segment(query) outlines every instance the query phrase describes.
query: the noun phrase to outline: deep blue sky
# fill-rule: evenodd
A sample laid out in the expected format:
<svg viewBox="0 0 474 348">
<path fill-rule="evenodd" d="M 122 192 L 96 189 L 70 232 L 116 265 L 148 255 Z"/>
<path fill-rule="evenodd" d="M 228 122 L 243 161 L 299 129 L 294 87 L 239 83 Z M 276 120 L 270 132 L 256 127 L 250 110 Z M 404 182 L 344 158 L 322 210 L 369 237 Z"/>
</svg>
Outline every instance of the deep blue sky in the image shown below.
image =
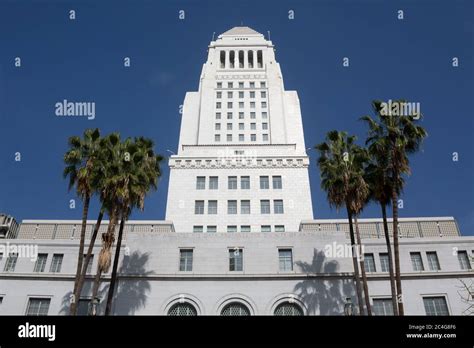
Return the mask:
<svg viewBox="0 0 474 348">
<path fill-rule="evenodd" d="M 463 234 L 474 234 L 473 125 L 474 70 L 473 65 L 473 1 L 467 1 L 213 1 L 174 1 L 113 1 L 0 1 L 0 211 L 14 215 L 18 219 L 80 219 L 81 213 L 80 203 L 74 211 L 69 209 L 69 199 L 74 198 L 74 192 L 68 193 L 66 181 L 62 179 L 62 159 L 68 136 L 82 133 L 85 128 L 99 127 L 103 133 L 119 130 L 123 136 L 145 135 L 155 140 L 157 151 L 165 155 L 167 148 L 176 152 L 180 122 L 178 110 L 186 91 L 197 90 L 200 73 L 213 32 L 219 34 L 242 22 L 264 34 L 270 29 L 287 90 L 297 90 L 300 98 L 307 148 L 321 142 L 327 131 L 334 129 L 346 130 L 364 140 L 365 130 L 358 117 L 371 112 L 370 100 L 402 98 L 420 103 L 424 116 L 423 125 L 429 133 L 422 152 L 412 158 L 412 176 L 407 180 L 401 216 L 455 216 Z M 315 165 L 316 152 L 309 151 L 312 162 L 310 169 L 314 216 L 318 218 L 345 218 L 344 212 L 331 211 L 319 186 L 319 173 Z M 165 214 L 169 168 L 164 164 L 164 174 L 158 191 L 147 198 L 145 213 L 134 213 L 133 219 L 163 219 Z M 53 104 L 64 99 L 96 102 L 96 119 L 55 117 Z M 379 207 L 367 207 L 363 217 L 379 217 Z M 122 63 L 125 56 L 132 57 L 132 68 L 125 69 Z M 68 9 L 76 9 L 76 21 L 68 19 Z M 350 68 L 342 68 L 342 57 L 350 57 Z M 22 60 L 22 68 L 14 68 L 13 63 L 18 55 Z M 397 20 L 397 9 L 405 10 L 405 20 Z M 451 67 L 451 57 L 459 57 L 459 68 Z M 186 20 L 178 20 L 179 9 L 186 10 Z M 14 162 L 14 154 L 17 150 L 22 156 L 22 162 Z M 295 20 L 287 20 L 289 9 L 295 10 Z M 459 152 L 459 162 L 453 162 L 451 154 Z M 95 218 L 97 210 L 94 203 L 90 218 Z"/>
</svg>

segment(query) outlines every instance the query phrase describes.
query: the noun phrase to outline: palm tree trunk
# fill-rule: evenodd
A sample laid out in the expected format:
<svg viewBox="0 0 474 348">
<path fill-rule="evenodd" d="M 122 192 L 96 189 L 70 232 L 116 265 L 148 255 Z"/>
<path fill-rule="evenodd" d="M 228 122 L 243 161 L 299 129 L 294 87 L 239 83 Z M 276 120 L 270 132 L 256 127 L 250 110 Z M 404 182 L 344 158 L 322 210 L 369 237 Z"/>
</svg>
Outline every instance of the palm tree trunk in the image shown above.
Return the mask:
<svg viewBox="0 0 474 348">
<path fill-rule="evenodd" d="M 100 281 L 102 273 L 100 266 L 99 265 L 97 271 L 94 281 L 94 283 L 91 297 L 91 301 L 94 302 L 94 301 L 97 297 L 98 291 L 100 285 Z"/>
<path fill-rule="evenodd" d="M 359 311 L 359 315 L 364 315 L 364 308 L 362 298 L 362 291 L 359 277 L 359 273 L 356 254 L 357 254 L 357 247 L 355 243 L 354 232 L 352 221 L 352 214 L 347 206 L 347 211 L 349 223 L 350 232 L 350 236 L 352 251 L 352 255 L 354 271 L 354 276 L 356 287 L 356 292 L 358 300 Z"/>
<path fill-rule="evenodd" d="M 114 294 L 117 275 L 118 264 L 120 256 L 120 251 L 123 234 L 124 227 L 125 223 L 125 215 L 123 212 L 122 214 L 119 232 L 115 252 L 114 260 L 110 283 L 108 293 L 107 302 L 105 311 L 105 315 L 110 315 L 112 307 L 112 302 Z"/>
<path fill-rule="evenodd" d="M 393 230 L 394 248 L 395 270 L 395 274 L 397 290 L 397 296 L 398 310 L 400 316 L 404 315 L 404 309 L 403 302 L 402 289 L 400 269 L 399 246 L 398 233 L 398 210 L 397 193 L 395 187 L 393 187 L 392 192 L 392 199 L 393 221 Z"/>
<path fill-rule="evenodd" d="M 367 275 L 366 275 L 364 258 L 363 255 L 360 255 L 359 260 L 362 275 L 362 279 L 364 292 L 364 297 L 366 305 L 367 315 L 371 317 L 372 313 L 368 288 Z M 355 228 L 358 247 L 359 245 L 361 250 L 362 249 L 362 245 L 360 235 L 357 217 L 356 213 L 354 216 Z"/>
<path fill-rule="evenodd" d="M 85 238 L 87 223 L 87 219 L 90 201 L 90 194 L 85 194 L 83 206 L 81 231 L 80 238 L 79 250 L 77 266 L 73 290 L 73 294 L 76 294 L 77 289 L 82 268 L 83 261 L 84 255 L 84 250 Z M 76 297 L 71 304 L 70 310 L 70 314 L 75 313 L 77 305 Z"/>
<path fill-rule="evenodd" d="M 387 247 L 387 252 L 389 264 L 389 272 L 392 301 L 393 312 L 396 317 L 398 315 L 398 311 L 395 280 L 394 274 L 393 263 L 393 257 L 391 245 L 388 228 L 386 208 L 385 204 L 381 202 L 382 215 L 383 219 L 383 224 L 385 239 Z"/>
</svg>

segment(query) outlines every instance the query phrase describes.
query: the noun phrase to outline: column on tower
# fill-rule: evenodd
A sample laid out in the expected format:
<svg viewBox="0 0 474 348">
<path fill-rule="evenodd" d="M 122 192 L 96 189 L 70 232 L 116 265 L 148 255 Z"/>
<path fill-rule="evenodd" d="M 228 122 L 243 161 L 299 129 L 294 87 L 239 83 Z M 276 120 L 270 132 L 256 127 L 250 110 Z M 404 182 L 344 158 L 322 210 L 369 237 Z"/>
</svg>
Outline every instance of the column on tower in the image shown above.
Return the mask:
<svg viewBox="0 0 474 348">
<path fill-rule="evenodd" d="M 244 69 L 248 69 L 248 50 L 244 50 Z"/>
</svg>

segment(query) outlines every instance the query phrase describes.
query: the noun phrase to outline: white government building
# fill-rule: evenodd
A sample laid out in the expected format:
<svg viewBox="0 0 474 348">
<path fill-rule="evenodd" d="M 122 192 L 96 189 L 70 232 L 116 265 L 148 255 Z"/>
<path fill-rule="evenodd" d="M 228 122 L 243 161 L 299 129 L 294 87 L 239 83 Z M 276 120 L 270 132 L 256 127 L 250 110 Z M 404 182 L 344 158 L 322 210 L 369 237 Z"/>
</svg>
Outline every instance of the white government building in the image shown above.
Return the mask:
<svg viewBox="0 0 474 348">
<path fill-rule="evenodd" d="M 118 285 L 112 313 L 124 315 L 344 315 L 345 304 L 357 301 L 353 283 L 353 267 L 351 258 L 325 254 L 326 247 L 349 245 L 347 220 L 313 220 L 308 172 L 309 160 L 307 155 L 297 91 L 285 91 L 281 70 L 275 58 L 273 43 L 249 27 L 234 27 L 209 44 L 207 60 L 203 67 L 198 92 L 188 92 L 185 97 L 178 152 L 169 159 L 170 175 L 166 221 L 130 221 L 126 227 Z M 21 254 L 0 255 L 0 315 L 45 315 L 67 314 L 76 266 L 81 220 L 24 220 L 20 225 L 10 216 L 3 214 L 0 218 L 0 244 L 15 246 L 38 246 L 38 257 L 35 262 Z M 399 226 L 402 281 L 406 315 L 464 315 L 469 305 L 462 300 L 461 280 L 473 282 L 472 257 L 474 250 L 474 237 L 462 237 L 453 217 L 432 217 L 428 218 L 401 218 Z M 360 219 L 371 302 L 376 315 L 391 315 L 391 306 L 386 247 L 380 219 Z M 87 314 L 91 282 L 84 289 L 79 308 L 81 314 Z M 105 275 L 100 295 L 103 305 L 111 273 Z M 89 238 L 96 221 L 88 221 Z M 96 266 L 97 256 L 90 270 L 92 280 Z M 94 253 L 98 255 L 101 243 L 99 238 Z M 106 230 L 107 222 L 103 222 L 99 233 Z"/>
</svg>

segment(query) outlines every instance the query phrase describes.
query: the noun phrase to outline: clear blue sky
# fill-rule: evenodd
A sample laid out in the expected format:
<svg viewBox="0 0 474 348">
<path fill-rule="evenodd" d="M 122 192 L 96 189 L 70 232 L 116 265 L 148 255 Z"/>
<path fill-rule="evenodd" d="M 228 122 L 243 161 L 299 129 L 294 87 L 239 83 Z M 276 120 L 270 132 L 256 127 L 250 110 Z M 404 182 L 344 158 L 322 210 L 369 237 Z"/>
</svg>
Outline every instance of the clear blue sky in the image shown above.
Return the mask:
<svg viewBox="0 0 474 348">
<path fill-rule="evenodd" d="M 423 125 L 429 133 L 422 152 L 412 158 L 412 175 L 407 182 L 401 216 L 455 216 L 463 234 L 474 235 L 473 124 L 474 71 L 473 66 L 473 1 L 467 1 L 204 1 L 65 1 L 0 1 L 0 211 L 14 215 L 18 219 L 80 219 L 81 205 L 69 210 L 69 199 L 74 198 L 74 192 L 68 193 L 66 181 L 62 179 L 62 159 L 68 136 L 82 133 L 85 128 L 99 127 L 103 133 L 119 130 L 123 136 L 145 135 L 155 140 L 157 151 L 165 155 L 167 148 L 176 152 L 180 122 L 178 110 L 186 91 L 197 90 L 200 73 L 213 32 L 219 34 L 242 22 L 264 34 L 270 29 L 287 90 L 297 90 L 300 98 L 307 148 L 323 141 L 326 132 L 333 129 L 347 130 L 363 139 L 366 131 L 358 118 L 370 112 L 370 100 L 402 98 L 420 103 L 424 116 Z M 330 209 L 320 188 L 319 173 L 315 165 L 316 152 L 309 151 L 312 162 L 310 169 L 314 215 L 318 218 L 345 218 L 344 213 Z M 134 219 L 164 219 L 169 171 L 166 164 L 159 190 L 147 199 L 145 212 L 133 214 Z M 64 100 L 96 102 L 96 119 L 92 121 L 82 118 L 62 118 L 55 116 L 54 103 Z M 379 208 L 374 206 L 364 210 L 363 217 L 379 217 Z M 131 57 L 132 68 L 125 69 L 122 62 L 125 56 Z M 342 57 L 350 57 L 350 68 L 342 68 Z M 70 9 L 76 10 L 76 21 L 70 21 L 67 14 Z M 460 67 L 451 67 L 451 57 L 459 57 Z M 397 9 L 404 9 L 405 20 L 397 20 Z M 22 68 L 13 66 L 15 56 L 22 58 Z M 21 152 L 22 162 L 14 162 L 14 152 Z M 94 203 L 90 218 L 96 218 L 98 204 Z M 178 20 L 179 9 L 185 10 L 186 20 Z M 459 162 L 452 162 L 452 152 L 459 152 Z M 295 10 L 295 20 L 288 20 L 289 9 Z"/>
</svg>

